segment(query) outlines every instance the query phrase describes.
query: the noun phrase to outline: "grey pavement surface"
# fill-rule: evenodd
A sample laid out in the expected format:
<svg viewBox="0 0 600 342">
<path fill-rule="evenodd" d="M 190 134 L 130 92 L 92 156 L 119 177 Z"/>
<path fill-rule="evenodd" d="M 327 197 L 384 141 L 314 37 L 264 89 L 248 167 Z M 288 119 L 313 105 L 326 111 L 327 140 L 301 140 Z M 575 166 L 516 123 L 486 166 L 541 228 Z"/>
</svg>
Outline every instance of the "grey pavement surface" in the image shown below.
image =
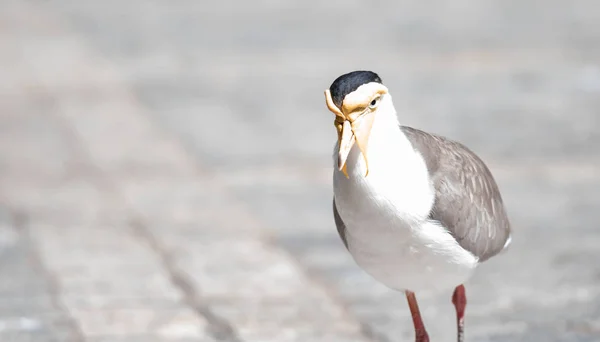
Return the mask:
<svg viewBox="0 0 600 342">
<path fill-rule="evenodd" d="M 467 284 L 467 341 L 600 341 L 600 124 L 600 4 L 597 0 L 369 1 L 116 1 L 0 0 L 0 342 L 46 341 L 237 341 L 242 342 L 333 341 L 413 341 L 412 326 L 404 296 L 377 283 L 356 266 L 337 237 L 331 213 L 331 152 L 335 137 L 331 114 L 325 109 L 323 91 L 339 74 L 359 68 L 377 71 L 392 92 L 402 122 L 465 142 L 489 164 L 502 190 L 514 228 L 513 245 L 508 252 L 484 264 Z M 417 293 L 433 341 L 455 340 L 454 313 L 449 293 Z"/>
</svg>

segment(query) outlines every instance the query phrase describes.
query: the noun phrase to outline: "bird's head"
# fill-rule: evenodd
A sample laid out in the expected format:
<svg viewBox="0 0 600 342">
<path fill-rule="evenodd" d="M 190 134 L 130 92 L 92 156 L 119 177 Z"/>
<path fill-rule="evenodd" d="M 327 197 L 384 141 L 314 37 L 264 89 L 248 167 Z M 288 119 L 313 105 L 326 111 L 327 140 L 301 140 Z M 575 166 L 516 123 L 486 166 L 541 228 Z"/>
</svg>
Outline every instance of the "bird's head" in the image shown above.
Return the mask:
<svg viewBox="0 0 600 342">
<path fill-rule="evenodd" d="M 338 168 L 348 177 L 346 169 L 346 162 L 352 147 L 356 144 L 362 153 L 366 167 L 366 176 L 369 171 L 368 166 L 367 147 L 374 119 L 380 109 L 388 107 L 382 105 L 388 95 L 388 91 L 377 74 L 370 71 L 355 71 L 340 76 L 333 82 L 329 89 L 325 90 L 326 103 L 329 110 L 335 114 L 334 124 L 338 133 Z"/>
</svg>

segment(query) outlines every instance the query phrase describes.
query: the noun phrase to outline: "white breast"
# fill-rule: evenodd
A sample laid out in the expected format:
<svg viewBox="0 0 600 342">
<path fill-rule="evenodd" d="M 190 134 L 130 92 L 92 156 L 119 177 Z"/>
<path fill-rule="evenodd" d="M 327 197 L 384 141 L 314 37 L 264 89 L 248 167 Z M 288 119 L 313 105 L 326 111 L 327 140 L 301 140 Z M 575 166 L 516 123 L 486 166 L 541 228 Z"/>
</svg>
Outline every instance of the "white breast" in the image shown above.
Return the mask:
<svg viewBox="0 0 600 342">
<path fill-rule="evenodd" d="M 365 164 L 359 149 L 355 146 L 347 159 L 348 180 L 337 168 L 337 153 L 334 157 L 334 195 L 338 211 L 346 227 L 346 239 L 349 250 L 358 265 L 383 284 L 397 290 L 416 290 L 451 288 L 464 282 L 478 263 L 472 254 L 460 247 L 453 237 L 438 223 L 427 219 L 434 203 L 435 193 L 423 159 L 413 148 L 398 126 L 397 122 L 389 122 L 390 118 L 381 117 L 375 119 L 368 144 L 369 174 L 365 179 Z"/>
</svg>

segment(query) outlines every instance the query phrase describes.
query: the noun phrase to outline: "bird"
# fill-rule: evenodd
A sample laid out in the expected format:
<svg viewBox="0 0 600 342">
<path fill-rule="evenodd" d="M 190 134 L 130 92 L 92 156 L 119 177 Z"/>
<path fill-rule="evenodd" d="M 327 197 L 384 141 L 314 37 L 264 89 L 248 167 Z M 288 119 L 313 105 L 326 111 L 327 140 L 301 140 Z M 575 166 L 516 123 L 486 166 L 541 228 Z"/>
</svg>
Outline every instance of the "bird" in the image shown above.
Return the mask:
<svg viewBox="0 0 600 342">
<path fill-rule="evenodd" d="M 478 265 L 507 249 L 511 242 L 511 226 L 499 188 L 491 172 L 481 158 L 463 144 L 445 137 L 400 124 L 400 120 L 393 103 L 391 93 L 374 71 L 356 70 L 337 77 L 325 92 L 326 106 L 335 116 L 334 123 L 337 133 L 333 156 L 333 216 L 340 238 L 357 265 L 376 280 L 391 289 L 404 292 L 412 318 L 416 342 L 428 342 L 429 337 L 421 316 L 415 293 L 419 291 L 454 290 L 451 299 L 456 311 L 457 341 L 464 341 L 464 317 L 467 300 L 464 283 L 470 278 Z"/>
</svg>

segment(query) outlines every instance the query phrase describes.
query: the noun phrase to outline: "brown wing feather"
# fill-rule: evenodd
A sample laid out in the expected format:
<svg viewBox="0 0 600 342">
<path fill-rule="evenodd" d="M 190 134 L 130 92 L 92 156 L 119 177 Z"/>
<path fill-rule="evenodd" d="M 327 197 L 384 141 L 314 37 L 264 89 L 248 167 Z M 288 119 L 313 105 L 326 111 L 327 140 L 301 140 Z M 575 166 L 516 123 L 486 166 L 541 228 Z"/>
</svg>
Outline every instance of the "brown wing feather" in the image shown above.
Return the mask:
<svg viewBox="0 0 600 342">
<path fill-rule="evenodd" d="M 436 194 L 435 203 L 429 218 L 438 221 L 452 234 L 461 246 L 479 258 L 480 262 L 484 261 L 497 254 L 503 249 L 510 236 L 510 225 L 498 187 L 490 171 L 481 159 L 474 153 L 463 145 L 440 136 L 431 134 L 409 127 L 401 126 L 402 130 L 416 149 L 424 158 L 435 188 Z"/>
</svg>

